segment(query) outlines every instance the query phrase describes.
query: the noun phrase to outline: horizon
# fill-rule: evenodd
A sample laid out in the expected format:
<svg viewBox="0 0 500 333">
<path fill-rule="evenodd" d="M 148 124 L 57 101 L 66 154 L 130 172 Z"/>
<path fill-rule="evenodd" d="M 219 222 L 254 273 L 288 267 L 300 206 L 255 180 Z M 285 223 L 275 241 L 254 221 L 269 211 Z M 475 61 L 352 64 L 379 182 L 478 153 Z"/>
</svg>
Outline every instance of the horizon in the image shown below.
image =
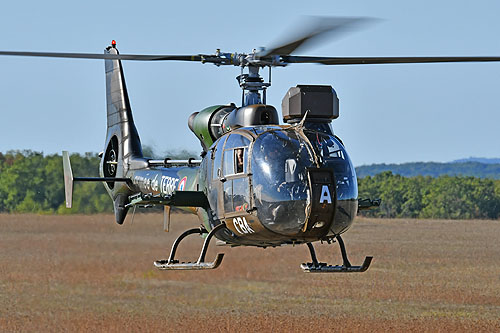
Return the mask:
<svg viewBox="0 0 500 333">
<path fill-rule="evenodd" d="M 407 161 L 395 163 L 385 163 L 387 162 L 353 165 L 357 168 L 360 167 L 376 165 L 399 165 L 415 163 L 437 163 L 441 164 L 464 163 L 474 162 L 484 164 L 500 164 L 500 157 L 495 157 L 491 158 L 470 156 L 450 161 L 446 161 L 442 162 L 438 161 Z M 11 149 L 0 151 L 0 154 L 6 154 L 14 152 L 18 152 L 20 153 L 27 152 L 40 153 L 44 156 L 52 155 L 56 155 L 61 156 L 61 152 L 49 152 L 39 151 L 32 149 Z M 149 149 L 153 152 L 153 156 L 144 156 L 150 158 L 164 158 L 169 157 L 168 154 L 164 154 L 155 150 L 155 148 L 148 145 L 143 145 L 143 148 Z M 199 153 L 192 151 L 187 150 L 183 148 L 177 148 L 172 151 L 170 155 L 179 154 L 191 154 L 190 157 L 195 157 L 200 155 Z M 69 151 L 70 154 L 76 153 L 82 155 L 89 153 L 92 154 L 97 154 L 102 153 L 97 151 L 73 152 Z M 490 162 L 486 162 L 474 161 L 479 160 L 492 161 Z"/>
</svg>

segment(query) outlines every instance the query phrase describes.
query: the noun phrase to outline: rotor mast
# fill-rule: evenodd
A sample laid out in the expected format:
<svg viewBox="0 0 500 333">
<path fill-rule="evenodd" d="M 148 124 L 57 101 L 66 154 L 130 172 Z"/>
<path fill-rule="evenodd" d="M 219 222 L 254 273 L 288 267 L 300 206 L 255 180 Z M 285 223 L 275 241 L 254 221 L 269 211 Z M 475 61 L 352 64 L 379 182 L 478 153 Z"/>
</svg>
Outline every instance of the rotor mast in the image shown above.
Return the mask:
<svg viewBox="0 0 500 333">
<path fill-rule="evenodd" d="M 242 69 L 242 74 L 236 77 L 242 90 L 242 106 L 245 106 L 255 104 L 266 104 L 266 89 L 271 85 L 270 78 L 271 67 L 269 67 L 269 78 L 268 82 L 264 82 L 264 79 L 259 75 L 260 66 L 250 65 L 246 67 L 248 67 L 248 73 L 243 73 L 244 66 Z M 262 91 L 263 97 L 262 99 L 260 91 Z"/>
</svg>

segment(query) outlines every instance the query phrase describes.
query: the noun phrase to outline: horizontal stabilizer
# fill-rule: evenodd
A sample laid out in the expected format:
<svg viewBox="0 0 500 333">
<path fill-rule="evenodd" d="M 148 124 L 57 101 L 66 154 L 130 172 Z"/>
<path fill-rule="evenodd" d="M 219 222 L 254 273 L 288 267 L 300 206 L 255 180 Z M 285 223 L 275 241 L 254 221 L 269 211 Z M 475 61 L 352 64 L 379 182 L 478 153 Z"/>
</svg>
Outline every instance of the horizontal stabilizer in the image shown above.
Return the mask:
<svg viewBox="0 0 500 333">
<path fill-rule="evenodd" d="M 126 178 L 106 177 L 75 177 L 74 176 L 73 181 L 78 181 L 97 182 L 125 182 L 129 184 L 133 184 L 131 179 L 130 178 Z"/>
<path fill-rule="evenodd" d="M 131 178 L 100 177 L 73 177 L 73 174 L 71 166 L 70 159 L 68 151 L 62 151 L 64 176 L 65 192 L 66 208 L 72 208 L 73 185 L 75 181 L 101 182 L 125 182 L 130 185 L 133 184 Z"/>
</svg>

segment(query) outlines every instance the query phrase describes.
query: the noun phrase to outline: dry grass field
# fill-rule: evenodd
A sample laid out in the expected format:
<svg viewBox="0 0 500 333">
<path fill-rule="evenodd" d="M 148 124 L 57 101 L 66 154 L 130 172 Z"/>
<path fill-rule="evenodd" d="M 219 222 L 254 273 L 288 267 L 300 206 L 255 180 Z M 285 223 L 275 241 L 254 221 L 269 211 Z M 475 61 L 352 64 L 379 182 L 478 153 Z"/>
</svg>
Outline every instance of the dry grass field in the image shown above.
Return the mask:
<svg viewBox="0 0 500 333">
<path fill-rule="evenodd" d="M 207 259 L 211 260 L 217 252 L 225 252 L 225 258 L 220 268 L 211 271 L 173 272 L 157 271 L 152 261 L 165 257 L 175 237 L 185 229 L 197 224 L 195 217 L 188 215 L 173 215 L 171 233 L 162 232 L 162 215 L 136 214 L 133 224 L 128 219 L 123 226 L 116 225 L 111 215 L 70 216 L 0 215 L 0 331 L 109 331 L 113 332 L 164 331 L 264 332 L 293 331 L 444 331 L 500 331 L 500 221 L 449 221 L 360 219 L 344 237 L 352 264 L 360 264 L 366 254 L 375 256 L 372 266 L 367 272 L 358 274 L 305 274 L 298 265 L 310 259 L 305 245 L 270 249 L 211 247 Z M 197 258 L 201 240 L 196 236 L 192 236 L 178 249 L 182 260 Z M 340 264 L 339 245 L 317 245 L 319 260 Z"/>
</svg>

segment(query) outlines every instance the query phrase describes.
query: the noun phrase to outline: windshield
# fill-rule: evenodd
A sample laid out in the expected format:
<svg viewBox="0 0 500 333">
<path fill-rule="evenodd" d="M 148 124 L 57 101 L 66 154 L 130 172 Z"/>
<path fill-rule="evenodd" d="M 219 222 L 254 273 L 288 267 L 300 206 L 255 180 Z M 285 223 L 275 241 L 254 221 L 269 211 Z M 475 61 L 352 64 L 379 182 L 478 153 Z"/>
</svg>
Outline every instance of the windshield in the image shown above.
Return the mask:
<svg viewBox="0 0 500 333">
<path fill-rule="evenodd" d="M 314 165 L 313 160 L 308 151 L 306 143 L 296 133 L 293 129 L 272 129 L 259 135 L 253 145 L 252 154 L 252 168 L 255 205 L 259 219 L 266 227 L 273 231 L 283 234 L 296 234 L 303 226 L 306 220 L 306 210 L 309 199 L 309 189 L 307 181 L 307 168 Z"/>
</svg>

